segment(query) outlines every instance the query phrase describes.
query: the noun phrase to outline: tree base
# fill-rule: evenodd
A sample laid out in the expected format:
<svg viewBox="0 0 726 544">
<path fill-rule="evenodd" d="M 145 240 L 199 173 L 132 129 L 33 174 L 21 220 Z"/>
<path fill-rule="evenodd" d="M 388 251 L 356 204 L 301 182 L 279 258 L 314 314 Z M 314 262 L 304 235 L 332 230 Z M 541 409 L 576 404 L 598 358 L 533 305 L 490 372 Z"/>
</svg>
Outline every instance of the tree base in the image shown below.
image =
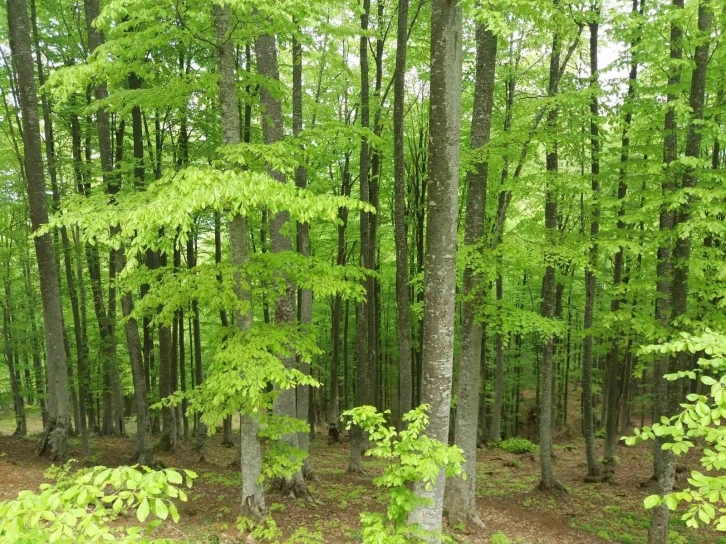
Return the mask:
<svg viewBox="0 0 726 544">
<path fill-rule="evenodd" d="M 367 475 L 367 473 L 360 463 L 358 463 L 350 462 L 346 472 L 350 474 L 358 474 Z"/>
<path fill-rule="evenodd" d="M 159 441 L 154 448 L 154 452 L 155 451 L 169 452 L 170 453 L 175 451 L 176 442 L 167 434 L 162 434 Z"/>
<path fill-rule="evenodd" d="M 294 499 L 302 499 L 310 503 L 315 503 L 317 502 L 308 489 L 303 478 L 301 473 L 298 473 L 289 479 L 283 478 L 279 478 L 274 481 L 271 487 L 273 491 L 287 497 Z"/>
<path fill-rule="evenodd" d="M 476 512 L 467 508 L 467 510 L 460 510 L 453 512 L 448 510 L 447 515 L 448 525 L 453 528 L 455 528 L 464 534 L 473 534 L 486 528 L 484 523 Z"/>
<path fill-rule="evenodd" d="M 551 482 L 547 482 L 542 479 L 536 489 L 539 491 L 554 492 L 565 493 L 565 494 L 569 493 L 567 489 L 560 483 L 556 480 L 552 480 Z"/>
<path fill-rule="evenodd" d="M 39 456 L 43 456 L 46 452 L 50 451 L 50 457 L 52 461 L 65 462 L 68 458 L 68 432 L 67 428 L 56 421 L 49 421 L 41 435 L 40 441 L 37 446 L 37 452 Z"/>
<path fill-rule="evenodd" d="M 584 482 L 587 483 L 593 484 L 606 482 L 610 479 L 610 475 L 605 473 L 600 473 L 596 474 L 589 474 L 584 478 Z"/>
</svg>

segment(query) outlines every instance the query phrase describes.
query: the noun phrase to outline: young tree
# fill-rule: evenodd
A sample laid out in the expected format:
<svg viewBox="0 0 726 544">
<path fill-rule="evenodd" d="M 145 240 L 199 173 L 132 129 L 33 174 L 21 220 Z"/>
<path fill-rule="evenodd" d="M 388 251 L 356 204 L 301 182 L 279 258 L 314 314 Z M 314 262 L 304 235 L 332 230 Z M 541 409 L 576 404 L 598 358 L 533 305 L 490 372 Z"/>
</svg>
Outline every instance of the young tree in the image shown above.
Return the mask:
<svg viewBox="0 0 726 544">
<path fill-rule="evenodd" d="M 217 66 L 220 77 L 219 86 L 220 118 L 224 144 L 237 144 L 240 140 L 240 133 L 236 85 L 234 46 L 231 35 L 230 13 L 232 9 L 228 6 L 213 5 L 213 12 Z M 240 450 L 242 489 L 241 496 L 241 515 L 252 519 L 256 522 L 261 522 L 266 512 L 265 495 L 261 481 L 262 461 L 261 447 L 258 436 L 259 422 L 256 414 L 240 413 Z M 229 224 L 229 240 L 232 264 L 239 267 L 249 262 L 249 241 L 246 218 L 239 213 L 233 217 Z M 250 292 L 243 286 L 242 279 L 238 273 L 235 277 L 235 293 L 245 307 L 236 317 L 235 322 L 238 329 L 243 332 L 248 331 L 252 325 L 252 301 Z"/>
</svg>

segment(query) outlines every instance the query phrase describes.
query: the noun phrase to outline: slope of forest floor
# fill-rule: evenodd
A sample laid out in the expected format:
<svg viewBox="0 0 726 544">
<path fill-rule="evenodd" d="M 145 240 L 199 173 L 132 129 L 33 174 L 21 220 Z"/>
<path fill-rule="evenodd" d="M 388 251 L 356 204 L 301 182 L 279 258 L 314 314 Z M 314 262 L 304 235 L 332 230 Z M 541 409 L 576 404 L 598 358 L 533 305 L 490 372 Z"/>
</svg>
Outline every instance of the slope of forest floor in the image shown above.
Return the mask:
<svg viewBox="0 0 726 544">
<path fill-rule="evenodd" d="M 605 542 L 637 544 L 646 542 L 649 515 L 642 507 L 643 498 L 654 491 L 649 477 L 652 471 L 651 444 L 619 448 L 620 463 L 614 482 L 598 484 L 585 484 L 584 446 L 581 440 L 562 440 L 555 447 L 555 472 L 569 492 L 554 494 L 535 491 L 538 480 L 538 459 L 536 454 L 515 455 L 494 449 L 486 449 L 479 452 L 478 489 L 480 515 L 486 525 L 486 530 L 466 535 L 452 528 L 450 534 L 462 544 L 587 544 Z M 366 475 L 347 474 L 348 442 L 327 446 L 325 435 L 319 434 L 312 446 L 312 461 L 320 480 L 310 487 L 321 504 L 313 505 L 285 497 L 268 495 L 268 503 L 272 516 L 285 535 L 283 543 L 343 543 L 360 541 L 359 512 L 385 509 L 385 494 L 370 482 L 384 467 L 378 460 L 365 460 Z M 212 436 L 208 441 L 202 456 L 192 450 L 190 443 L 181 442 L 174 454 L 157 454 L 166 466 L 192 469 L 199 474 L 187 502 L 180 505 L 181 521 L 176 525 L 166 523 L 154 534 L 184 542 L 229 542 L 244 541 L 234 527 L 237 516 L 240 474 L 230 467 L 236 450 L 220 446 L 220 436 Z M 19 438 L 8 436 L 12 429 L 11 414 L 0 414 L 0 500 L 12 499 L 23 489 L 35 490 L 43 480 L 47 462 L 34 456 L 35 437 Z M 94 438 L 91 463 L 112 466 L 131 463 L 132 440 L 126 438 Z M 705 530 L 691 530 L 674 515 L 670 544 L 726 544 L 726 538 Z M 697 468 L 698 452 L 678 461 L 689 469 Z M 73 439 L 72 456 L 80 455 L 78 440 Z"/>
</svg>

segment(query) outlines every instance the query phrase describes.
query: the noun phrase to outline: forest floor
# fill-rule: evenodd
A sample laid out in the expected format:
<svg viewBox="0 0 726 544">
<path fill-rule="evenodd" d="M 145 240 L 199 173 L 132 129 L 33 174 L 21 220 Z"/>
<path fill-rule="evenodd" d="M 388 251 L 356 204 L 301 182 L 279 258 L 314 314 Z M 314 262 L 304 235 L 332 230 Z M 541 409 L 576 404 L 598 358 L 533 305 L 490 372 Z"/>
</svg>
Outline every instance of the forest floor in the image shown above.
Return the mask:
<svg viewBox="0 0 726 544">
<path fill-rule="evenodd" d="M 618 448 L 620 463 L 614 480 L 608 483 L 585 484 L 584 442 L 568 438 L 563 433 L 555 445 L 555 472 L 568 493 L 546 493 L 535 490 L 539 477 L 537 454 L 510 454 L 494 448 L 479 451 L 477 495 L 480 515 L 487 529 L 465 535 L 451 527 L 447 530 L 461 544 L 588 544 L 606 542 L 637 544 L 646 542 L 649 514 L 642 507 L 644 497 L 652 493 L 652 444 Z M 385 494 L 371 484 L 371 479 L 382 471 L 381 461 L 366 459 L 366 475 L 347 474 L 348 442 L 327 446 L 326 437 L 320 433 L 312 443 L 311 458 L 320 480 L 309 487 L 321 504 L 313 505 L 280 496 L 268 495 L 268 504 L 272 517 L 283 532 L 285 537 L 273 541 L 304 544 L 360 542 L 359 512 L 384 510 Z M 181 519 L 178 525 L 167 523 L 157 530 L 158 537 L 187 542 L 211 543 L 245 541 L 235 528 L 238 506 L 240 473 L 229 467 L 236 450 L 220 446 L 221 436 L 209 437 L 202 457 L 191 449 L 191 444 L 182 441 L 174 454 L 157 454 L 166 466 L 192 469 L 199 475 L 188 495 L 190 501 L 179 506 Z M 12 499 L 23 489 L 36 490 L 44 478 L 47 461 L 34 456 L 36 437 L 12 438 L 12 413 L 0 413 L 0 501 Z M 131 463 L 130 453 L 133 448 L 131 438 L 92 438 L 92 463 L 113 466 Z M 726 544 L 726 538 L 709 531 L 688 529 L 678 516 L 673 516 L 670 544 Z M 689 469 L 698 468 L 698 452 L 678 461 Z M 78 439 L 72 439 L 71 455 L 80 456 Z M 30 424 L 31 432 L 39 429 L 38 421 Z"/>
</svg>

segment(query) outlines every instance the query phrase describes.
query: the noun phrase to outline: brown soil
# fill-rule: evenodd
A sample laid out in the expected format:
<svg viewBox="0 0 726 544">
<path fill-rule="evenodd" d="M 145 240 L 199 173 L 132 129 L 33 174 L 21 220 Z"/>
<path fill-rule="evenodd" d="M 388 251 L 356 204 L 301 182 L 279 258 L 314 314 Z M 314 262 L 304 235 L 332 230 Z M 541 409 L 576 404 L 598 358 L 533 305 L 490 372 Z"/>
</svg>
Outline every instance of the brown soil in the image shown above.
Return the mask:
<svg viewBox="0 0 726 544">
<path fill-rule="evenodd" d="M 647 523 L 647 513 L 642 509 L 643 498 L 653 491 L 640 485 L 648 483 L 652 470 L 651 445 L 647 444 L 633 448 L 619 447 L 620 462 L 614 481 L 598 484 L 585 484 L 584 447 L 580 441 L 568 441 L 556 446 L 555 471 L 569 493 L 550 494 L 534 490 L 539 479 L 537 455 L 517 455 L 489 449 L 480 452 L 478 481 L 479 513 L 487 528 L 470 534 L 452 531 L 457 541 L 470 544 L 489 543 L 493 534 L 503 533 L 512 544 L 588 544 L 611 541 L 639 543 L 643 528 L 633 528 L 631 541 L 624 535 L 632 529 L 621 523 L 625 514 L 636 516 L 634 524 Z M 348 441 L 328 446 L 322 431 L 312 445 L 312 461 L 321 482 L 309 486 L 320 505 L 269 494 L 267 499 L 273 518 L 286 536 L 281 542 L 322 542 L 334 544 L 360 541 L 360 512 L 385 509 L 385 495 L 371 484 L 372 478 L 381 472 L 383 464 L 374 460 L 365 460 L 366 474 L 347 474 Z M 181 442 L 175 453 L 159 453 L 158 457 L 166 466 L 192 469 L 199 474 L 187 502 L 179 505 L 180 524 L 165 523 L 158 531 L 158 536 L 189 542 L 245 542 L 244 537 L 234 528 L 238 512 L 239 472 L 229 468 L 237 450 L 221 446 L 221 435 L 208 438 L 203 455 L 193 451 L 191 443 Z M 0 500 L 13 499 L 22 489 L 37 489 L 48 463 L 34 454 L 36 439 L 0 436 Z M 108 466 L 131 463 L 131 439 L 93 437 L 92 442 L 93 455 L 91 462 Z M 293 533 L 304 530 L 321 533 L 323 540 L 288 540 Z M 690 532 L 697 538 L 683 541 L 702 544 L 718 542 L 711 532 Z M 698 451 L 680 462 L 694 468 L 698 465 Z M 77 440 L 71 447 L 71 456 L 80 456 Z"/>
</svg>

